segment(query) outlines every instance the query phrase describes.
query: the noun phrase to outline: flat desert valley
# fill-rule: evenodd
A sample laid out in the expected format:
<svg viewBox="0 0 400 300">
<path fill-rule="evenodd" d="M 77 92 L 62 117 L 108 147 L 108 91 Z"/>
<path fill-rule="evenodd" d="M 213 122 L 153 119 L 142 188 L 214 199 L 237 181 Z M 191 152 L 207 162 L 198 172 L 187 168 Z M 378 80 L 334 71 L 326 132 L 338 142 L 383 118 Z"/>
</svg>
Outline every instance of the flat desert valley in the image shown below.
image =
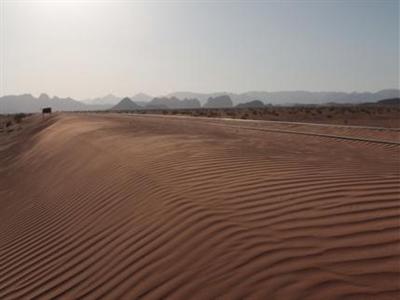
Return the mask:
<svg viewBox="0 0 400 300">
<path fill-rule="evenodd" d="M 20 130 L 0 133 L 0 299 L 296 299 L 399 299 L 400 288 L 400 131 L 396 129 L 219 119 L 155 115 L 66 113 L 54 115 L 43 120 L 40 115 L 33 115 L 23 120 Z"/>
</svg>

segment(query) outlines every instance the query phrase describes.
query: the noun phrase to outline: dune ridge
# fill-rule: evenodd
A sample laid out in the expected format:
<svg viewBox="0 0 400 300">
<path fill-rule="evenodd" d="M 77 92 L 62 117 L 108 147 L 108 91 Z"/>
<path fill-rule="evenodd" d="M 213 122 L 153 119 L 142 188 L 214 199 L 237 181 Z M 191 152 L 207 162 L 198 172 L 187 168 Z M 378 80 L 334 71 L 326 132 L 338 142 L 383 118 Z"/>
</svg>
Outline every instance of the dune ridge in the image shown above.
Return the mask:
<svg viewBox="0 0 400 300">
<path fill-rule="evenodd" d="M 60 114 L 46 121 L 35 119 L 13 140 L 13 145 L 0 151 L 0 299 L 138 299 L 214 299 L 220 297 L 224 299 L 396 299 L 400 291 L 400 246 L 399 225 L 400 165 L 398 145 L 249 130 L 225 120 L 218 121 L 184 118 L 103 114 Z M 307 131 L 398 141 L 398 132 L 392 131 L 297 125 L 273 124 L 253 125 L 249 126 Z"/>
</svg>

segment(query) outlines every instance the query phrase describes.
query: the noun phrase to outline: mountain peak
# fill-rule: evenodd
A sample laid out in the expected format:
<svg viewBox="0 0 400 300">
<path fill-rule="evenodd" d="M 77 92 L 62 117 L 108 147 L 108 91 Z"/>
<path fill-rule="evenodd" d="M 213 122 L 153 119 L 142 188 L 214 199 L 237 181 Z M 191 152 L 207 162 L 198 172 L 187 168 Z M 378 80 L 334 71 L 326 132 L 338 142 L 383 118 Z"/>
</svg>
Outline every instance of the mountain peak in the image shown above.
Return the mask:
<svg viewBox="0 0 400 300">
<path fill-rule="evenodd" d="M 139 93 L 135 94 L 131 99 L 134 101 L 139 102 L 149 102 L 153 97 L 147 94 L 143 93 Z"/>
<path fill-rule="evenodd" d="M 123 111 L 136 110 L 141 108 L 141 106 L 140 106 L 127 97 L 126 97 L 122 99 L 118 104 L 111 108 L 111 110 L 119 111 Z"/>
<path fill-rule="evenodd" d="M 49 101 L 50 99 L 51 98 L 47 95 L 49 94 L 43 93 L 42 92 L 38 98 L 38 100 L 43 101 Z"/>
</svg>

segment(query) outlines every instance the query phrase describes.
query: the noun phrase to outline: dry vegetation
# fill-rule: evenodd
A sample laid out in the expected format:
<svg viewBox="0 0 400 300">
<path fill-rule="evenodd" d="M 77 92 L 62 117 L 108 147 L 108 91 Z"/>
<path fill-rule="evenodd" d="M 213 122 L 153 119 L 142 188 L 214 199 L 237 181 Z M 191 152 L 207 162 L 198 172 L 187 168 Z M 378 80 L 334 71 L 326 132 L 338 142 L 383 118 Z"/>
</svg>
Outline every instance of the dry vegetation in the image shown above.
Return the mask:
<svg viewBox="0 0 400 300">
<path fill-rule="evenodd" d="M 357 106 L 294 106 L 290 107 L 276 106 L 270 106 L 263 108 L 242 108 L 208 109 L 203 108 L 199 109 L 181 109 L 159 110 L 155 109 L 151 110 L 138 110 L 133 112 L 144 114 L 185 115 L 199 117 L 229 118 L 238 119 L 264 120 L 279 121 L 302 122 L 309 122 L 333 124 L 348 125 L 357 125 L 396 128 L 400 127 L 400 107 L 392 106 L 367 106 L 359 105 Z"/>
<path fill-rule="evenodd" d="M 0 115 L 0 133 L 7 132 L 5 133 L 11 132 L 15 130 L 19 130 L 21 128 L 20 124 L 24 118 L 30 115 L 31 114 L 19 113 L 18 114 L 2 115 Z"/>
</svg>

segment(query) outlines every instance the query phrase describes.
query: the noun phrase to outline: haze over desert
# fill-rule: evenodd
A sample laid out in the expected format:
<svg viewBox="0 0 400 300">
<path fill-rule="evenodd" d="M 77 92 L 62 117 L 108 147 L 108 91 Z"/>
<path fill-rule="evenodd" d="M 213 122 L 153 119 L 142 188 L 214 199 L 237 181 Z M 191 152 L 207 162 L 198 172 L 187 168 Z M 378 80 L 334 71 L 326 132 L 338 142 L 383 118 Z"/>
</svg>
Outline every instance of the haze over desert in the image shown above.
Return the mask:
<svg viewBox="0 0 400 300">
<path fill-rule="evenodd" d="M 204 0 L 0 0 L 0 300 L 137 300 L 243 300 L 400 300 L 400 0 L 292 0 L 288 1 Z"/>
</svg>

